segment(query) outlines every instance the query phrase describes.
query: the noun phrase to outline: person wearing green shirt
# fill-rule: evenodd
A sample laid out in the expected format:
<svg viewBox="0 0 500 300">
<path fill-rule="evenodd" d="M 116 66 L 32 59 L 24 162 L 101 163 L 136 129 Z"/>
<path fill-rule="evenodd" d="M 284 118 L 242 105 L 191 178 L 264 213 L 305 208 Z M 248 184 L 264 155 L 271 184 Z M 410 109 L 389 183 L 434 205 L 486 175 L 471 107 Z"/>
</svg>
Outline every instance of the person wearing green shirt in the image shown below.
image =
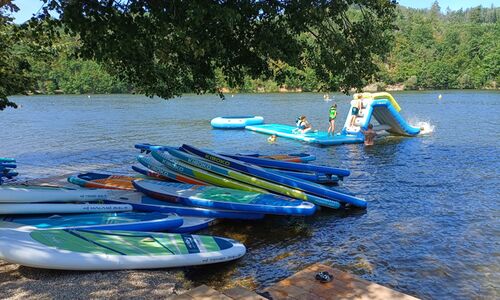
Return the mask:
<svg viewBox="0 0 500 300">
<path fill-rule="evenodd" d="M 331 132 L 332 137 L 334 135 L 335 125 L 335 121 L 337 114 L 337 104 L 334 104 L 330 107 L 329 112 L 329 122 L 328 134 L 329 136 Z"/>
</svg>

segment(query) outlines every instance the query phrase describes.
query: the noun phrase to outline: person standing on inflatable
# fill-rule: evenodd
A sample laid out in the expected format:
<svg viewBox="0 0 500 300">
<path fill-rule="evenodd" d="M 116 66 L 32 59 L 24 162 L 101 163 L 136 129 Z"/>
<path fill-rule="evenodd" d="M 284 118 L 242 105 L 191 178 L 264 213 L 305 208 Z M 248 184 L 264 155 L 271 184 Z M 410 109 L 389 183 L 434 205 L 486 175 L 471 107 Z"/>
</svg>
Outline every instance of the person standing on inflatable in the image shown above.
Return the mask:
<svg viewBox="0 0 500 300">
<path fill-rule="evenodd" d="M 362 108 L 363 104 L 363 103 L 362 99 L 357 99 L 359 100 L 355 100 L 355 104 L 352 108 L 351 113 L 352 115 L 350 123 L 350 127 L 354 126 L 356 118 L 358 117 L 358 115 Z"/>
<path fill-rule="evenodd" d="M 330 135 L 330 131 L 332 136 L 334 135 L 335 125 L 335 121 L 337 114 L 337 104 L 334 104 L 330 107 L 329 112 L 329 124 L 328 133 L 326 134 Z"/>
</svg>

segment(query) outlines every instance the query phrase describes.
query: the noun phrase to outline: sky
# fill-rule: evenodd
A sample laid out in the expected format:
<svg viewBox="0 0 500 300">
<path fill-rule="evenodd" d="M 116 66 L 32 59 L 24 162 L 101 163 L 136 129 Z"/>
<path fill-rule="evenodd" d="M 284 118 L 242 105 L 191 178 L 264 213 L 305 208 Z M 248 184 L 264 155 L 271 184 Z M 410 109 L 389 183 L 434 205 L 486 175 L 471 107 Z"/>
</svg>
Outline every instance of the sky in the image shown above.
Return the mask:
<svg viewBox="0 0 500 300">
<path fill-rule="evenodd" d="M 16 0 L 12 1 L 20 8 L 20 11 L 12 15 L 15 19 L 15 23 L 22 23 L 31 18 L 34 13 L 38 12 L 41 7 L 43 2 L 40 0 Z M 443 11 L 448 7 L 453 10 L 457 10 L 461 8 L 468 8 L 477 6 L 481 5 L 485 7 L 489 7 L 493 4 L 496 8 L 500 6 L 500 0 L 440 0 L 439 4 Z M 434 0 L 398 0 L 399 4 L 405 6 L 416 8 L 430 8 Z"/>
</svg>

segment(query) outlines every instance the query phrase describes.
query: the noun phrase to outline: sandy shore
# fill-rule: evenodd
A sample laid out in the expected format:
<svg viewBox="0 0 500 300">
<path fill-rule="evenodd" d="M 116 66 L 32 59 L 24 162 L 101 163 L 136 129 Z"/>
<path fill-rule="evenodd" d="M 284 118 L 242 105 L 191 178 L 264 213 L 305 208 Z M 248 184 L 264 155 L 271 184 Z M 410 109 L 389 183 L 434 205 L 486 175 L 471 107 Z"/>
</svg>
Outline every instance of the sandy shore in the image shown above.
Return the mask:
<svg viewBox="0 0 500 300">
<path fill-rule="evenodd" d="M 114 299 L 123 298 L 146 299 L 164 299 L 169 296 L 182 293 L 193 287 L 190 281 L 184 278 L 184 273 L 181 269 L 175 270 L 115 271 L 103 272 L 82 272 L 36 269 L 8 263 L 0 259 L 0 299 L 74 299 L 107 298 Z"/>
</svg>

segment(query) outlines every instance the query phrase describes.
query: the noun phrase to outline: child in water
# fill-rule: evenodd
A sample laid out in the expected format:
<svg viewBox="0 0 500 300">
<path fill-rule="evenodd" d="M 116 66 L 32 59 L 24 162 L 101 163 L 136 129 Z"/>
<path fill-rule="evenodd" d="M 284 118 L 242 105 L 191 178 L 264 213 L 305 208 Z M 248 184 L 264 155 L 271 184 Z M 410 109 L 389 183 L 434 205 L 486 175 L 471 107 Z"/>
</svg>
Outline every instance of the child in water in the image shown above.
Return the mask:
<svg viewBox="0 0 500 300">
<path fill-rule="evenodd" d="M 361 130 L 361 131 L 364 135 L 365 136 L 364 143 L 365 146 L 370 146 L 374 145 L 374 140 L 377 134 L 376 133 L 373 129 L 373 124 L 369 124 L 368 126 L 368 130 L 364 131 L 365 130 Z"/>
<path fill-rule="evenodd" d="M 334 134 L 335 125 L 335 121 L 337 114 L 337 104 L 334 104 L 330 107 L 329 112 L 329 126 L 327 134 L 329 136 L 331 132 L 332 137 Z"/>
<path fill-rule="evenodd" d="M 274 134 L 272 135 L 268 138 L 268 142 L 271 144 L 274 144 L 276 142 L 277 138 L 278 137 Z"/>
</svg>

